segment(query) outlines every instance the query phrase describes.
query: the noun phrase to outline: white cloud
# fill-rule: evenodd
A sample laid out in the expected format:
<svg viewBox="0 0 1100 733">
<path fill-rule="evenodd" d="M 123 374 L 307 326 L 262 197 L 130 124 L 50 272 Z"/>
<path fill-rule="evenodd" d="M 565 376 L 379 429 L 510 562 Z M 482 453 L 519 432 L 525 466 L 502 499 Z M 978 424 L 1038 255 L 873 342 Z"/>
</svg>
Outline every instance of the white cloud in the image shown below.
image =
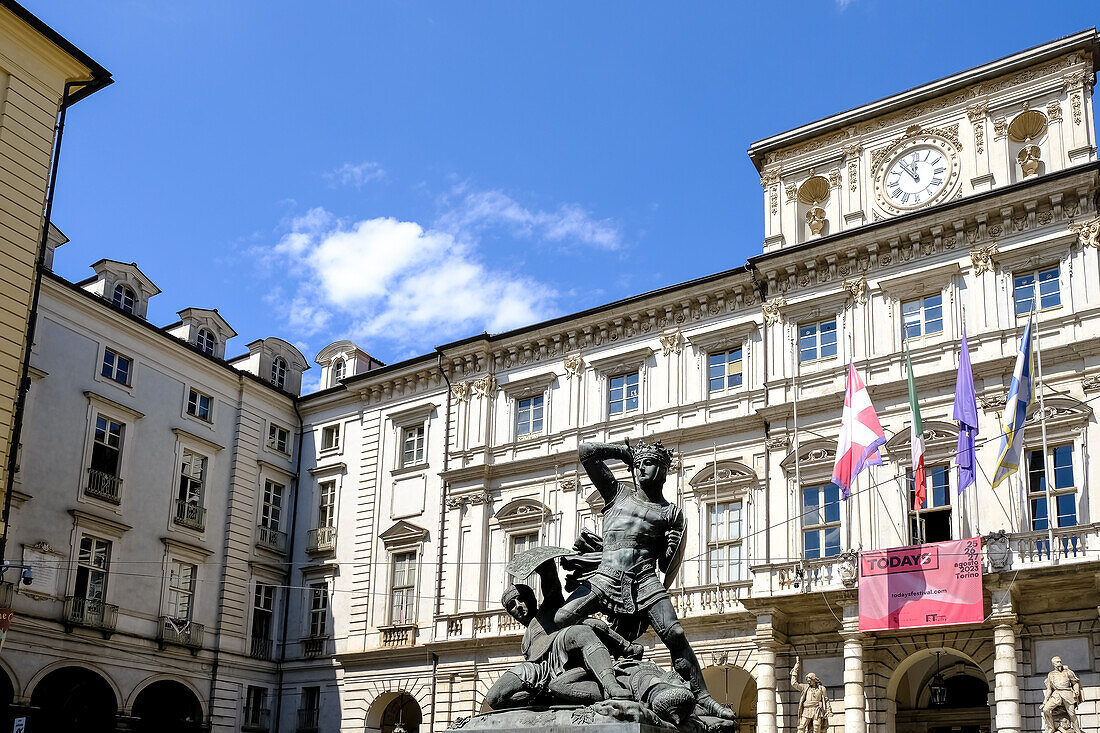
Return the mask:
<svg viewBox="0 0 1100 733">
<path fill-rule="evenodd" d="M 310 335 L 326 328 L 339 312 L 353 319 L 351 337 L 408 340 L 425 345 L 450 338 L 463 329 L 501 331 L 537 321 L 550 315 L 554 290 L 532 279 L 487 266 L 480 257 L 472 239 L 436 229 L 425 229 L 419 223 L 379 217 L 347 224 L 337 221 L 323 209 L 314 209 L 291 222 L 291 229 L 273 249 L 293 268 L 304 267 L 309 276 L 288 306 L 287 325 L 297 333 Z"/>
<path fill-rule="evenodd" d="M 563 204 L 552 212 L 527 208 L 499 190 L 467 192 L 460 185 L 454 192 L 462 196 L 461 202 L 440 217 L 440 226 L 450 232 L 479 231 L 501 226 L 516 235 L 568 245 L 580 244 L 607 250 L 617 250 L 622 244 L 621 231 L 612 219 L 597 219 L 577 204 Z"/>
<path fill-rule="evenodd" d="M 358 164 L 346 163 L 336 170 L 324 174 L 325 178 L 334 184 L 349 185 L 359 188 L 372 181 L 385 179 L 387 174 L 377 162 L 365 161 Z"/>
<path fill-rule="evenodd" d="M 843 11 L 855 0 L 835 0 L 837 8 L 841 11 Z"/>
</svg>

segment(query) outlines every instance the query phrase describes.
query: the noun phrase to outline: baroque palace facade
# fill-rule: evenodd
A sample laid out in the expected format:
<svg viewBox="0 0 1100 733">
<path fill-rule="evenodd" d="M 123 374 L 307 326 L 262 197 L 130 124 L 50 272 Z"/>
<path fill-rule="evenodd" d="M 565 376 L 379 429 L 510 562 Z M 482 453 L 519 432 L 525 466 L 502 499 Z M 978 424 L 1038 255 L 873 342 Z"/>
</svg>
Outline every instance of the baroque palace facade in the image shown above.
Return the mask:
<svg viewBox="0 0 1100 733">
<path fill-rule="evenodd" d="M 1100 388 L 1100 184 L 1091 96 L 1100 41 L 1091 29 L 755 143 L 748 151 L 762 178 L 764 249 L 742 267 L 507 333 L 475 336 L 386 367 L 348 341 L 330 345 L 318 355 L 324 390 L 298 398 L 305 358 L 279 338 L 253 341 L 241 357 L 224 358 L 233 331 L 216 310 L 185 308 L 178 323 L 156 328 L 143 318 L 157 287 L 134 265 L 102 259 L 81 284 L 46 275 L 31 365 L 32 389 L 9 543 L 37 573 L 31 586 L 5 586 L 17 615 L 0 661 L 13 705 L 40 721 L 60 720 L 59 690 L 80 689 L 95 706 L 82 729 L 299 731 L 442 731 L 483 710 L 487 688 L 518 658 L 521 629 L 499 606 L 509 558 L 537 544 L 569 545 L 582 527 L 599 530 L 601 501 L 576 461 L 579 442 L 658 438 L 678 452 L 665 492 L 688 516 L 685 559 L 672 595 L 714 695 L 738 710 L 744 731 L 794 730 L 798 696 L 788 679 L 796 657 L 823 680 L 834 703 L 834 732 L 1037 731 L 1048 660 L 1058 654 L 1082 679 L 1082 725 L 1100 725 L 1100 517 L 1092 517 Z M 983 536 L 984 623 L 893 632 L 859 633 L 856 551 Z M 1034 305 L 1042 357 L 1044 406 L 1028 418 L 1026 466 L 995 491 L 990 486 L 1002 411 L 1023 324 Z M 862 476 L 847 504 L 830 485 L 848 360 L 863 374 L 888 437 L 883 464 Z M 987 473 L 962 495 L 955 490 L 953 392 L 964 327 L 969 340 L 981 415 L 978 458 Z M 902 338 L 909 347 L 924 421 L 930 487 L 927 506 L 914 513 L 908 491 L 909 417 Z M 1045 461 L 1054 477 L 1050 512 L 1040 483 Z M 665 648 L 648 633 L 646 654 L 665 665 Z M 933 706 L 930 686 L 942 683 L 947 700 Z"/>
</svg>

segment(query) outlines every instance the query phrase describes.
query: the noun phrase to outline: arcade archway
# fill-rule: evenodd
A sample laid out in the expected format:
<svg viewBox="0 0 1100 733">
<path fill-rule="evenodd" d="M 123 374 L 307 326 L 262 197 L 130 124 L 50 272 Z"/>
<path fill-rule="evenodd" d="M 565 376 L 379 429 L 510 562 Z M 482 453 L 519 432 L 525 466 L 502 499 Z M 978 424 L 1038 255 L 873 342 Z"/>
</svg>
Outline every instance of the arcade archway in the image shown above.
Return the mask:
<svg viewBox="0 0 1100 733">
<path fill-rule="evenodd" d="M 422 713 L 419 704 L 415 698 L 406 692 L 399 692 L 387 692 L 379 695 L 369 707 L 366 718 L 366 730 L 382 733 L 421 733 Z"/>
<path fill-rule="evenodd" d="M 134 728 L 139 733 L 191 733 L 202 729 L 202 706 L 192 690 L 180 682 L 169 680 L 160 680 L 147 686 L 137 695 L 132 710 L 132 716 L 139 719 Z"/>
<path fill-rule="evenodd" d="M 929 649 L 913 655 L 899 666 L 894 695 L 893 733 L 989 733 L 991 727 L 990 688 L 984 673 L 970 658 L 960 652 L 950 649 Z M 941 701 L 936 699 L 936 688 L 940 688 Z"/>
<path fill-rule="evenodd" d="M 710 692 L 715 699 L 729 706 L 737 713 L 740 733 L 755 733 L 756 723 L 757 686 L 754 679 L 745 669 L 732 665 L 706 667 L 703 671 L 704 679 Z"/>
<path fill-rule="evenodd" d="M 31 696 L 31 706 L 37 709 L 33 717 L 33 729 L 40 731 L 80 731 L 84 733 L 113 733 L 118 703 L 111 685 L 102 677 L 94 671 L 81 667 L 69 666 L 52 671 L 36 684 Z"/>
</svg>

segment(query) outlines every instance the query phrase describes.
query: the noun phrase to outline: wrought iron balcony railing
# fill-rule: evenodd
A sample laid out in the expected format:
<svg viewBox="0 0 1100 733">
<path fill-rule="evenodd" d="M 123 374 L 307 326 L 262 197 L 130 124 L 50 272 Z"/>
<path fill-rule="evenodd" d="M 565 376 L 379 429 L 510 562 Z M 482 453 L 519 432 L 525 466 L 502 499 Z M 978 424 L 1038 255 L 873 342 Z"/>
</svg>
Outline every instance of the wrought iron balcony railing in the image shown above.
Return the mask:
<svg viewBox="0 0 1100 733">
<path fill-rule="evenodd" d="M 277 552 L 282 553 L 286 552 L 287 537 L 286 533 L 263 525 L 259 525 L 257 531 L 256 544 L 260 547 Z"/>
<path fill-rule="evenodd" d="M 206 509 L 200 505 L 181 500 L 176 500 L 176 512 L 173 520 L 175 524 L 201 531 L 205 529 Z"/>
<path fill-rule="evenodd" d="M 158 631 L 158 640 L 162 645 L 170 643 L 179 645 L 194 649 L 200 649 L 203 642 L 205 629 L 203 624 L 195 623 L 185 619 L 179 619 L 167 616 L 161 616 Z"/>
<path fill-rule="evenodd" d="M 116 475 L 93 468 L 88 468 L 88 482 L 85 488 L 85 494 L 92 497 L 115 504 L 119 504 L 121 500 L 121 489 L 122 479 Z"/>
<path fill-rule="evenodd" d="M 267 707 L 245 706 L 244 713 L 244 719 L 242 722 L 242 731 L 257 732 L 266 732 L 270 730 L 270 711 Z"/>
<path fill-rule="evenodd" d="M 251 637 L 250 644 L 249 655 L 254 658 L 264 660 L 271 660 L 273 657 L 272 653 L 273 645 L 272 640 L 259 637 Z"/>
<path fill-rule="evenodd" d="M 113 632 L 116 626 L 118 606 L 105 603 L 100 600 L 71 596 L 67 596 L 64 605 L 64 621 L 67 626 L 81 626 L 100 630 L 106 632 Z"/>
</svg>

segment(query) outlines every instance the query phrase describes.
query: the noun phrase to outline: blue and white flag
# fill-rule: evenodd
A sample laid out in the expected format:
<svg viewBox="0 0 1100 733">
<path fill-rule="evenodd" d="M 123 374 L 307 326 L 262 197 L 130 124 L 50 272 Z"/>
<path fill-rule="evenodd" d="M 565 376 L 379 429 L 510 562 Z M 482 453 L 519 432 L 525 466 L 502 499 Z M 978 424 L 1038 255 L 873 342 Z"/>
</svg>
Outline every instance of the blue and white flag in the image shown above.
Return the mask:
<svg viewBox="0 0 1100 733">
<path fill-rule="evenodd" d="M 994 488 L 1017 471 L 1022 459 L 1024 439 L 1024 428 L 1027 412 L 1034 399 L 1031 339 L 1032 323 L 1032 317 L 1030 313 L 1020 344 L 1011 385 L 1002 419 L 1002 443 L 999 457 L 991 484 Z"/>
</svg>

